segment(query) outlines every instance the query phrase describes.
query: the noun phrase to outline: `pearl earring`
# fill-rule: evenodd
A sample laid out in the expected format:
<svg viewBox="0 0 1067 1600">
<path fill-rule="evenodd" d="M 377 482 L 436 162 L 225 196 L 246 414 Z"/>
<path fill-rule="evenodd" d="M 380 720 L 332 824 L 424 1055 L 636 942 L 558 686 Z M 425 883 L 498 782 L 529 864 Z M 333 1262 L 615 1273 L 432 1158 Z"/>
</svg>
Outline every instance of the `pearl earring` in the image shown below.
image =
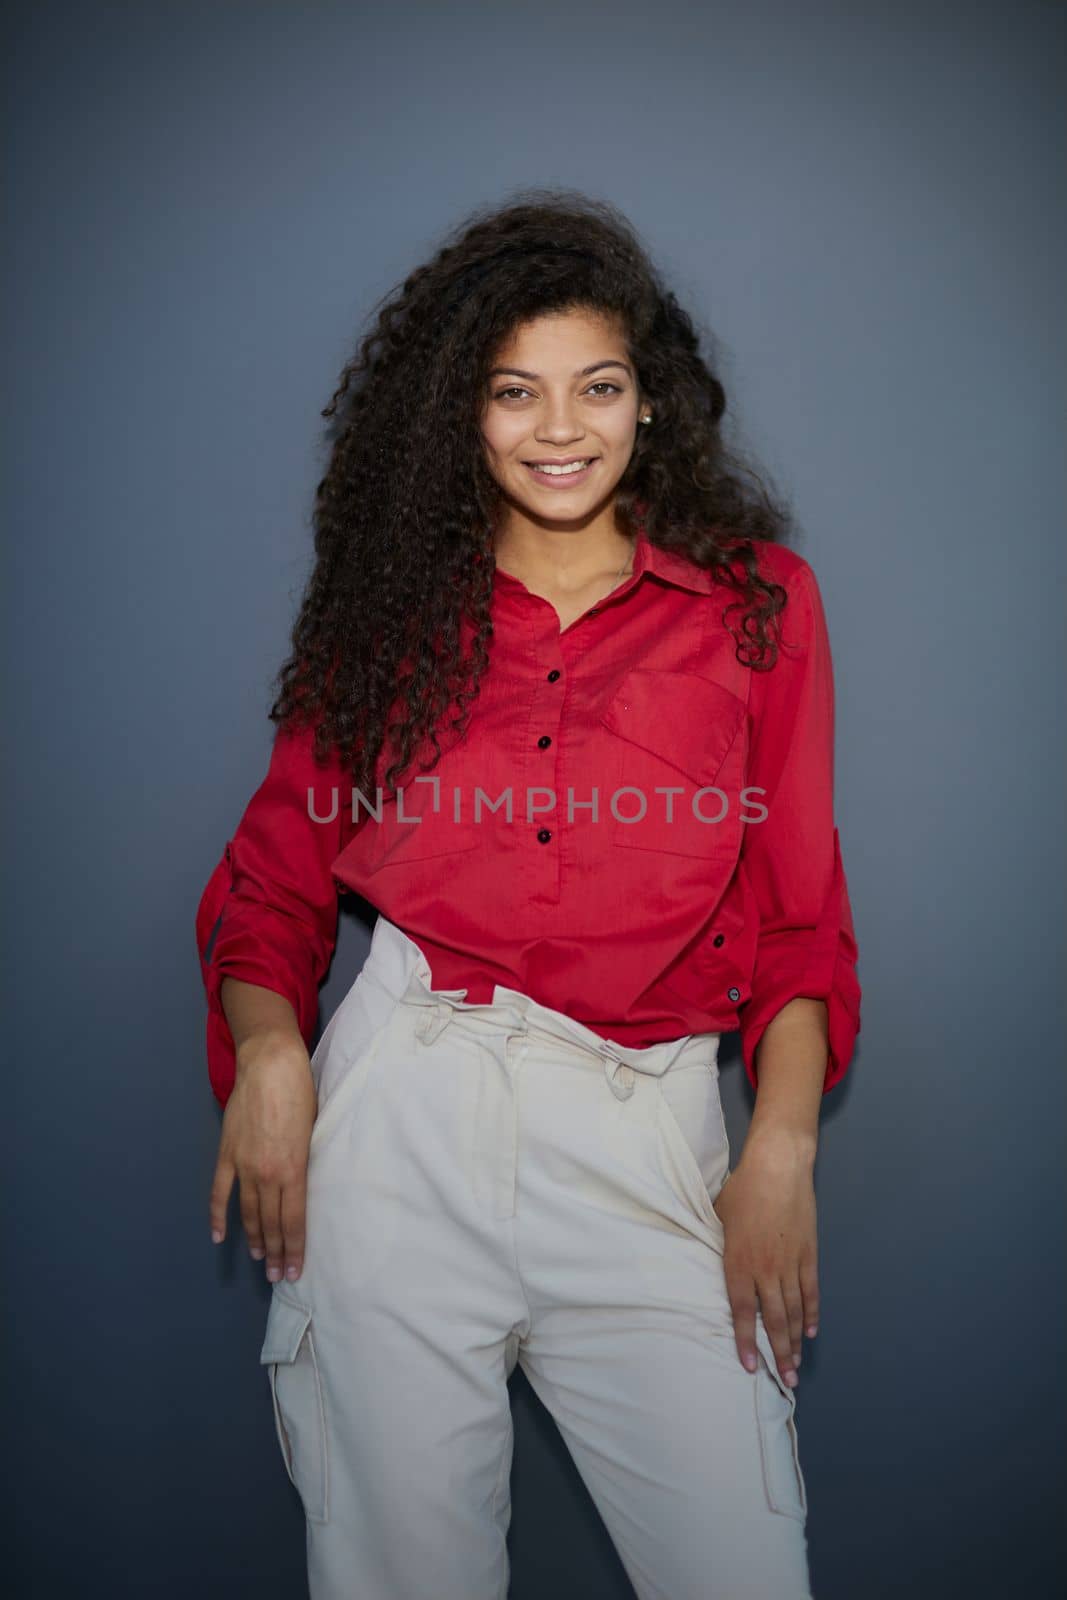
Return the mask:
<svg viewBox="0 0 1067 1600">
<path fill-rule="evenodd" d="M 651 415 L 647 415 L 641 419 L 642 423 L 647 424 L 651 423 L 652 419 Z"/>
</svg>

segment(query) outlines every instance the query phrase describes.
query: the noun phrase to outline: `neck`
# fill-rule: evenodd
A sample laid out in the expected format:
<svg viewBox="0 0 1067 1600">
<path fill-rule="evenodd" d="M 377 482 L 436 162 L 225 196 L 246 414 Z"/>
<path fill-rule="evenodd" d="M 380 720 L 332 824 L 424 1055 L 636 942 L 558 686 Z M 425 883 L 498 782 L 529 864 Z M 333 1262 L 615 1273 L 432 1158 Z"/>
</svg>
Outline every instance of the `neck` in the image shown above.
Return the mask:
<svg viewBox="0 0 1067 1600">
<path fill-rule="evenodd" d="M 576 527 L 551 526 L 524 519 L 520 522 L 513 521 L 493 539 L 497 568 L 526 582 L 562 589 L 577 589 L 608 574 L 624 573 L 632 561 L 636 541 L 619 532 L 614 523 Z"/>
</svg>

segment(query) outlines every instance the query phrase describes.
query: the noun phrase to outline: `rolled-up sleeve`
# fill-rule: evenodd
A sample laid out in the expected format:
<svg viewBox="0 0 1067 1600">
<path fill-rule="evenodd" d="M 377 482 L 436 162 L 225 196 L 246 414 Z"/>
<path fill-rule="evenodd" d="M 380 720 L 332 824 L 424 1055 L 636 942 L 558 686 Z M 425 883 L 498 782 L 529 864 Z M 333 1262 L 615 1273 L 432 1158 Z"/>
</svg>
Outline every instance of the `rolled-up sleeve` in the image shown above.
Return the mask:
<svg viewBox="0 0 1067 1600">
<path fill-rule="evenodd" d="M 291 1001 L 304 1042 L 310 1047 L 318 1016 L 318 988 L 328 969 L 336 941 L 338 921 L 338 889 L 330 868 L 343 847 L 346 815 L 350 813 L 351 783 L 333 754 L 325 764 L 314 761 L 314 730 L 279 728 L 275 736 L 267 774 L 253 796 L 201 894 L 196 917 L 196 935 L 207 1002 L 207 1053 L 209 1078 L 217 1100 L 225 1107 L 235 1081 L 235 1046 L 219 997 L 222 980 L 227 976 L 275 991 Z"/>
<path fill-rule="evenodd" d="M 847 1073 L 860 1027 L 861 990 L 857 974 L 857 945 L 834 813 L 834 681 L 827 625 L 816 577 L 808 562 L 791 552 L 793 563 L 785 579 L 789 601 L 780 616 L 779 658 L 770 672 L 753 672 L 751 744 L 747 784 L 765 792 L 750 794 L 749 811 L 758 803 L 768 809 L 765 820 L 745 823 L 741 860 L 760 913 L 750 997 L 739 1010 L 743 1063 L 753 1087 L 757 1086 L 756 1051 L 766 1026 L 789 1001 L 800 996 L 823 1000 L 827 1003 L 829 1051 L 823 1089 L 824 1094 Z"/>
</svg>

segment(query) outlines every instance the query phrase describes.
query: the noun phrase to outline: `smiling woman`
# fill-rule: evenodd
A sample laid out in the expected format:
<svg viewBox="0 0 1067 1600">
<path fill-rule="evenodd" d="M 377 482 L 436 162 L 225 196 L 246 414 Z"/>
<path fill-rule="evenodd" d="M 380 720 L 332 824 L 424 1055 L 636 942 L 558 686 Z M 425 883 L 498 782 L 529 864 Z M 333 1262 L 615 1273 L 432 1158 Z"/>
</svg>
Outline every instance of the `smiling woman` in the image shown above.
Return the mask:
<svg viewBox="0 0 1067 1600">
<path fill-rule="evenodd" d="M 202 895 L 196 927 L 209 1005 L 209 1071 L 224 1114 L 210 1208 L 218 1240 L 235 1181 L 249 1244 L 275 1286 L 262 1352 L 284 1466 L 305 1505 L 310 1596 L 432 1594 L 487 1600 L 507 1594 L 511 1431 L 507 1381 L 517 1362 L 557 1421 L 640 1597 L 808 1596 L 806 1509 L 794 1396 L 802 1339 L 819 1317 L 813 1169 L 821 1097 L 848 1071 L 859 1023 L 857 952 L 833 809 L 833 674 L 826 621 L 813 569 L 783 542 L 787 523 L 721 439 L 725 395 L 692 327 L 627 221 L 609 206 L 568 192 L 538 192 L 467 220 L 383 307 L 327 406 L 333 448 L 315 502 L 315 560 L 270 715 L 278 726 L 270 764 Z M 333 953 L 340 891 L 358 891 L 379 910 L 369 956 L 311 1057 L 319 984 Z M 742 1154 L 732 1165 L 717 1081 L 721 1035 L 736 1029 L 757 1104 Z"/>
<path fill-rule="evenodd" d="M 593 465 L 606 460 L 604 453 L 592 447 L 606 441 L 619 459 L 615 479 L 620 478 L 632 451 L 633 427 L 632 406 L 624 403 L 620 414 L 617 402 L 636 391 L 636 378 L 630 365 L 622 355 L 594 362 L 580 369 L 570 381 L 582 386 L 582 395 L 605 414 L 606 436 L 581 440 L 590 447 L 567 456 L 551 450 L 522 460 L 536 482 L 552 490 L 573 489 L 587 482 Z M 482 427 L 490 453 L 499 473 L 512 441 L 526 435 L 524 424 L 505 421 L 508 414 L 528 410 L 527 400 L 537 401 L 537 395 L 515 384 L 495 390 Z M 558 325 L 558 343 L 564 348 L 576 345 L 582 330 L 593 344 L 599 339 L 603 345 L 622 343 L 621 332 L 606 319 L 575 313 L 551 320 Z M 490 377 L 519 376 L 537 385 L 542 393 L 552 380 L 515 365 L 493 367 Z M 588 382 L 592 374 L 610 367 L 625 375 L 624 382 L 604 380 Z M 524 341 L 520 333 L 509 342 L 515 348 L 506 353 L 521 355 Z M 550 439 L 539 434 L 535 442 L 550 445 Z"/>
<path fill-rule="evenodd" d="M 515 525 L 516 510 L 538 516 L 535 501 L 527 503 L 530 485 L 566 500 L 551 509 L 552 520 L 582 518 L 587 524 L 583 544 L 595 552 L 598 541 L 587 526 L 594 501 L 608 542 L 619 539 L 612 510 L 612 496 L 631 459 L 640 396 L 637 376 L 627 356 L 625 331 L 619 319 L 576 309 L 518 327 L 498 352 L 501 361 L 491 369 L 490 395 L 481 425 L 491 472 L 506 493 L 512 491 L 508 529 L 497 529 L 496 557 L 507 561 L 507 544 L 524 542 Z M 601 357 L 573 369 L 574 353 L 602 352 Z M 544 365 L 537 373 L 521 364 L 537 351 Z M 560 557 L 577 543 L 561 527 Z M 606 369 L 613 371 L 612 380 L 594 376 Z M 523 386 L 505 381 L 516 376 L 525 380 Z M 553 531 L 539 526 L 540 535 Z"/>
<path fill-rule="evenodd" d="M 564 630 L 587 609 L 590 600 L 613 590 L 633 555 L 633 539 L 620 532 L 614 510 L 615 491 L 632 457 L 636 422 L 651 423 L 651 409 L 642 402 L 622 319 L 582 308 L 573 308 L 517 326 L 498 348 L 481 422 L 487 465 L 505 498 L 495 528 L 494 548 L 496 569 L 511 574 L 554 607 Z M 539 512 L 541 490 L 547 495 L 548 522 Z M 575 354 L 593 353 L 594 358 L 575 368 Z M 523 364 L 530 359 L 541 363 L 536 371 Z M 604 578 L 618 556 L 618 569 Z M 609 370 L 612 378 L 595 376 Z"/>
</svg>

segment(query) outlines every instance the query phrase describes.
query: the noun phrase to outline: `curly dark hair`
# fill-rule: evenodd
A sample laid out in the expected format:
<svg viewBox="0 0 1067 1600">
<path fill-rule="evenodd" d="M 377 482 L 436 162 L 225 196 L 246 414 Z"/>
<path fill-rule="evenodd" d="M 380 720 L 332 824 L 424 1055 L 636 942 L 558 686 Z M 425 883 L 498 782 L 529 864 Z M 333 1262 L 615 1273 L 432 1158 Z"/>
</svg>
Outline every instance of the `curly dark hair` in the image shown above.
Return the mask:
<svg viewBox="0 0 1067 1600">
<path fill-rule="evenodd" d="M 377 305 L 377 322 L 346 366 L 323 416 L 332 419 L 329 466 L 316 489 L 314 558 L 270 716 L 275 723 L 314 725 L 318 760 L 335 748 L 360 789 L 371 792 L 386 744 L 396 760 L 377 777 L 390 792 L 427 736 L 439 759 L 438 726 L 451 708 L 450 731 L 461 736 L 489 658 L 494 565 L 493 534 L 503 495 L 487 466 L 480 424 L 493 356 L 516 327 L 546 313 L 582 309 L 619 318 L 641 389 L 654 408 L 654 424 L 638 430 L 632 457 L 614 493 L 618 531 L 633 538 L 641 522 L 651 543 L 689 558 L 741 594 L 723 613 L 743 608 L 736 635 L 738 660 L 760 671 L 774 665 L 778 648 L 769 628 L 786 602 L 785 588 L 760 575 L 752 539 L 785 542 L 789 518 L 722 435 L 725 388 L 701 353 L 693 321 L 663 282 L 631 224 L 612 205 L 567 189 L 522 190 L 506 207 L 480 207 L 450 232 L 436 254 Z M 472 625 L 470 654 L 462 652 L 461 617 Z"/>
</svg>

